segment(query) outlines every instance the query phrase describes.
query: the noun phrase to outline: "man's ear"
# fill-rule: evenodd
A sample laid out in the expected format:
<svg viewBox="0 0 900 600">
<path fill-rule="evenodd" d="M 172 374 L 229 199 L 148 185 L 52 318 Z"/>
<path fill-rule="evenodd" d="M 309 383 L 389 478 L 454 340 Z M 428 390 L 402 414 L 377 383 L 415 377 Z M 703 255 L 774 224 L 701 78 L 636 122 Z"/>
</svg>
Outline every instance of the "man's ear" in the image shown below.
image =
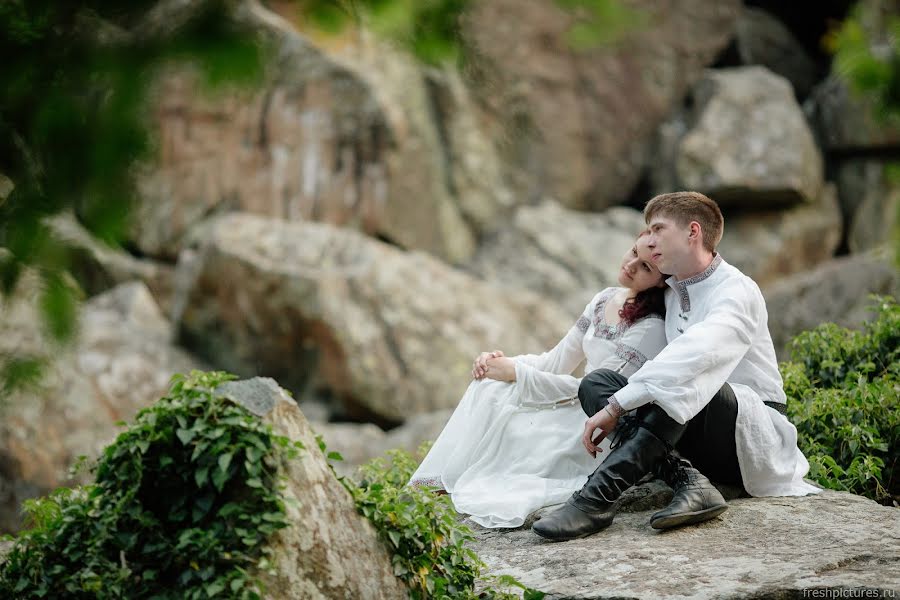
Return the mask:
<svg viewBox="0 0 900 600">
<path fill-rule="evenodd" d="M 700 224 L 696 221 L 692 221 L 689 225 L 689 239 L 701 241 L 702 237 L 702 228 Z"/>
</svg>

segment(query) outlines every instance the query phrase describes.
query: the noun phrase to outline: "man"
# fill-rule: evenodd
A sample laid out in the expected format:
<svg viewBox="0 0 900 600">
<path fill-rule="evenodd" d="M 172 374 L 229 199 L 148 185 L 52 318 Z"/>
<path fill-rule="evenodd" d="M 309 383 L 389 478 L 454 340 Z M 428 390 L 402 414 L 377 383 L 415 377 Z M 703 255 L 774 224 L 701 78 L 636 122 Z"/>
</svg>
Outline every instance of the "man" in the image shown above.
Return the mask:
<svg viewBox="0 0 900 600">
<path fill-rule="evenodd" d="M 665 529 L 712 519 L 727 509 L 727 503 L 705 475 L 721 482 L 741 485 L 753 496 L 803 495 L 820 491 L 802 480 L 810 465 L 796 445 L 796 428 L 784 417 L 786 400 L 768 327 L 766 305 L 757 285 L 714 251 L 722 236 L 724 220 L 716 203 L 699 192 L 677 192 L 654 197 L 643 212 L 650 232 L 651 258 L 667 278 L 666 321 L 667 347 L 628 379 L 612 371 L 598 370 L 583 378 L 578 394 L 587 419 L 582 443 L 592 455 L 602 439 L 615 430 L 609 456 L 563 507 L 537 521 L 532 529 L 543 538 L 559 542 L 595 533 L 612 524 L 619 496 L 648 473 L 656 472 L 674 488 L 674 496 L 669 506 L 651 517 L 651 527 Z"/>
</svg>

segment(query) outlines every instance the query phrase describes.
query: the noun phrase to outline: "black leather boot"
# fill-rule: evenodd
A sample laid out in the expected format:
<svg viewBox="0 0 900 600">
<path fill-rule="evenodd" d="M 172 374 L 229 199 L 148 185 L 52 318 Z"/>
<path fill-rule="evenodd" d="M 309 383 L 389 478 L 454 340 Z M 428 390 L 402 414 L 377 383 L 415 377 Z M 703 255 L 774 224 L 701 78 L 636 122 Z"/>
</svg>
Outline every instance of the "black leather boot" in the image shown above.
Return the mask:
<svg viewBox="0 0 900 600">
<path fill-rule="evenodd" d="M 591 535 L 609 526 L 612 522 L 617 509 L 617 502 L 622 493 L 658 466 L 672 448 L 647 427 L 648 423 L 638 422 L 636 418 L 625 416 L 620 420 L 615 432 L 609 455 L 594 472 L 580 491 L 574 493 L 564 506 L 534 523 L 532 529 L 540 537 L 553 541 L 564 541 Z M 674 424 L 678 425 L 663 413 L 664 418 Z M 663 411 L 654 406 L 653 410 Z"/>
<path fill-rule="evenodd" d="M 659 476 L 674 489 L 673 499 L 667 507 L 651 516 L 650 523 L 654 529 L 667 529 L 705 521 L 714 518 L 724 512 L 729 507 L 722 495 L 705 476 L 692 466 L 689 461 L 672 453 L 659 467 Z"/>
</svg>

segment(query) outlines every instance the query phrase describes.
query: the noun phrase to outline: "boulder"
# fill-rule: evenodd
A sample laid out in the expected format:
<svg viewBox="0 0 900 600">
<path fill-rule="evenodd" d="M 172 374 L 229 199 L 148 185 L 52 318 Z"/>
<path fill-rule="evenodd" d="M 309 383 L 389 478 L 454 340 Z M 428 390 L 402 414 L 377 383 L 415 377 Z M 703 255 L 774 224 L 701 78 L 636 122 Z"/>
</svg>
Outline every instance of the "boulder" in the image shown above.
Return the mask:
<svg viewBox="0 0 900 600">
<path fill-rule="evenodd" d="M 780 361 L 789 359 L 788 343 L 795 335 L 825 322 L 833 322 L 844 327 L 857 328 L 868 318 L 869 294 L 880 294 L 900 297 L 900 272 L 893 262 L 894 257 L 872 252 L 833 259 L 809 271 L 796 274 L 773 283 L 764 290 L 768 311 L 770 332 Z"/>
<path fill-rule="evenodd" d="M 738 56 L 742 64 L 763 66 L 788 80 L 799 98 L 806 98 L 818 78 L 818 68 L 814 61 L 784 23 L 772 14 L 760 8 L 746 6 L 735 24 L 735 44 Z"/>
<path fill-rule="evenodd" d="M 476 279 L 421 252 L 407 253 L 353 231 L 319 223 L 294 223 L 234 212 L 211 221 L 203 232 L 198 232 L 198 244 L 192 259 L 187 252 L 179 263 L 175 304 L 183 340 L 221 367 L 239 374 L 272 375 L 303 398 L 306 388 L 325 390 L 342 405 L 349 418 L 396 425 L 413 415 L 456 406 L 468 382 L 472 359 L 480 350 L 500 348 L 511 354 L 550 349 L 577 318 L 532 293 L 511 291 Z"/>
<path fill-rule="evenodd" d="M 471 50 L 466 74 L 483 107 L 484 121 L 510 170 L 516 195 L 531 199 L 552 196 L 570 208 L 599 210 L 627 199 L 639 178 L 652 132 L 677 104 L 729 40 L 742 4 L 736 0 L 711 3 L 700 0 L 686 0 L 676 4 L 637 0 L 626 3 L 637 15 L 641 25 L 629 28 L 615 42 L 587 50 L 574 50 L 566 38 L 577 17 L 552 0 L 474 2 L 463 24 L 462 33 Z"/>
<path fill-rule="evenodd" d="M 190 71 L 168 71 L 157 83 L 152 112 L 160 149 L 154 163 L 147 166 L 140 180 L 141 194 L 133 236 L 135 244 L 147 255 L 174 259 L 190 229 L 212 214 L 237 210 L 293 221 L 312 220 L 353 228 L 390 240 L 404 248 L 424 250 L 455 264 L 469 259 L 474 249 L 479 228 L 493 222 L 495 214 L 514 199 L 504 185 L 495 152 L 475 120 L 469 96 L 458 75 L 447 69 L 427 72 L 411 58 L 388 47 L 363 30 L 328 44 L 304 35 L 287 22 L 256 3 L 242 3 L 237 18 L 260 31 L 276 49 L 277 60 L 269 66 L 263 89 L 207 96 Z"/>
<path fill-rule="evenodd" d="M 653 598 L 798 598 L 816 595 L 837 597 L 852 591 L 885 598 L 900 593 L 900 572 L 895 566 L 900 560 L 900 511 L 851 494 L 827 490 L 815 496 L 735 499 L 723 515 L 706 523 L 660 533 L 649 526 L 650 512 L 621 513 L 609 528 L 593 536 L 564 543 L 547 543 L 528 530 L 501 531 L 478 528 L 472 547 L 487 564 L 489 575 L 510 574 L 531 588 L 545 592 L 548 599 Z"/>
<path fill-rule="evenodd" d="M 70 213 L 60 213 L 46 220 L 47 224 L 54 235 L 72 251 L 72 261 L 71 270 L 81 286 L 88 295 L 96 295 L 119 285 L 137 280 L 142 281 L 152 293 L 154 300 L 165 314 L 169 314 L 170 310 L 174 271 L 173 265 L 144 258 L 134 257 L 123 249 L 112 247 L 95 238 Z"/>
<path fill-rule="evenodd" d="M 216 388 L 216 393 L 229 398 L 262 418 L 277 434 L 302 443 L 305 448 L 297 459 L 289 461 L 282 471 L 286 481 L 282 492 L 290 526 L 275 533 L 270 545 L 272 572 L 260 574 L 267 589 L 267 597 L 283 600 L 314 600 L 335 598 L 404 599 L 408 598 L 408 589 L 393 573 L 390 553 L 368 521 L 356 511 L 355 503 L 349 493 L 335 477 L 318 447 L 313 430 L 292 398 L 271 379 L 256 378 L 249 380 L 228 382 Z"/>
<path fill-rule="evenodd" d="M 495 236 L 484 243 L 468 269 L 475 275 L 513 287 L 529 289 L 561 305 L 575 319 L 598 291 L 611 285 L 618 285 L 617 278 L 623 255 L 633 244 L 637 235 L 645 226 L 642 214 L 632 208 L 616 207 L 597 214 L 567 209 L 555 202 L 548 200 L 536 206 L 521 207 L 514 213 L 510 222 Z"/>
<path fill-rule="evenodd" d="M 726 260 L 739 268 L 763 287 L 784 276 L 808 270 L 832 257 L 840 242 L 842 233 L 842 221 L 834 184 L 828 184 L 823 188 L 818 201 L 785 210 L 771 210 L 759 212 L 749 212 L 725 213 L 725 232 L 719 249 Z"/>
<path fill-rule="evenodd" d="M 121 285 L 84 303 L 80 316 L 80 332 L 72 345 L 62 348 L 46 342 L 41 334 L 42 324 L 33 301 L 34 279 L 27 276 L 15 294 L 4 300 L 0 316 L 0 356 L 34 356 L 49 361 L 37 385 L 16 390 L 4 400 L 0 425 L 0 531 L 16 531 L 21 525 L 18 511 L 22 500 L 45 494 L 57 487 L 85 481 L 84 474 L 74 480 L 68 479 L 68 469 L 79 455 L 94 458 L 119 432 L 116 422 L 129 419 L 140 409 L 152 403 L 166 391 L 172 374 L 202 367 L 204 363 L 171 345 L 171 328 L 145 286 L 138 282 Z"/>
<path fill-rule="evenodd" d="M 338 474 L 352 477 L 358 467 L 374 458 L 382 456 L 389 450 L 402 449 L 415 455 L 422 443 L 436 440 L 452 414 L 452 409 L 413 415 L 402 425 L 386 432 L 371 423 L 313 423 L 314 428 L 323 438 L 329 450 L 339 451 L 344 460 L 334 462 L 333 466 Z"/>
<path fill-rule="evenodd" d="M 874 101 L 861 93 L 851 90 L 847 82 L 834 73 L 815 88 L 804 104 L 804 110 L 821 146 L 825 151 L 847 153 L 881 151 L 889 151 L 900 146 L 900 125 L 886 121 L 879 116 Z"/>
<path fill-rule="evenodd" d="M 812 202 L 818 198 L 823 184 L 823 159 L 789 82 L 763 67 L 754 66 L 708 71 L 693 89 L 694 106 L 693 123 L 689 130 L 678 142 L 675 159 L 675 169 L 679 188 L 696 190 L 711 195 L 722 207 L 735 206 L 756 209 Z"/>
<path fill-rule="evenodd" d="M 837 179 L 838 192 L 844 217 L 847 245 L 850 251 L 855 253 L 862 252 L 887 244 L 894 240 L 900 223 L 900 182 L 896 181 L 896 175 L 892 179 L 884 162 L 870 159 L 849 159 L 841 162 L 837 169 Z"/>
</svg>

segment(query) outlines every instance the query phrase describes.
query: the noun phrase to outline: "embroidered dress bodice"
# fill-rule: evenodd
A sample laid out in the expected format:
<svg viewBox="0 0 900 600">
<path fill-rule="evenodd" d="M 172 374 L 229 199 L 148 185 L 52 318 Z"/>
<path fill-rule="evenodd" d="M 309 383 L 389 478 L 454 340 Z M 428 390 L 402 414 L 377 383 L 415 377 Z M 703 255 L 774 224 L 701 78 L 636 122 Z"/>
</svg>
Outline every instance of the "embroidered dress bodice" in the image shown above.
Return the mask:
<svg viewBox="0 0 900 600">
<path fill-rule="evenodd" d="M 580 488 L 606 454 L 593 458 L 582 447 L 580 439 L 586 417 L 576 399 L 581 375 L 572 376 L 579 365 L 585 363 L 585 374 L 602 367 L 630 376 L 665 346 L 664 320 L 656 315 L 645 317 L 630 325 L 611 323 L 604 317 L 607 304 L 621 288 L 607 288 L 594 297 L 560 342 L 548 352 L 515 356 L 516 381 L 512 383 L 485 380 L 472 382 L 441 434 L 411 480 L 411 484 L 438 487 L 448 491 L 457 510 L 484 527 L 519 527 L 535 509 L 562 501 Z"/>
</svg>

